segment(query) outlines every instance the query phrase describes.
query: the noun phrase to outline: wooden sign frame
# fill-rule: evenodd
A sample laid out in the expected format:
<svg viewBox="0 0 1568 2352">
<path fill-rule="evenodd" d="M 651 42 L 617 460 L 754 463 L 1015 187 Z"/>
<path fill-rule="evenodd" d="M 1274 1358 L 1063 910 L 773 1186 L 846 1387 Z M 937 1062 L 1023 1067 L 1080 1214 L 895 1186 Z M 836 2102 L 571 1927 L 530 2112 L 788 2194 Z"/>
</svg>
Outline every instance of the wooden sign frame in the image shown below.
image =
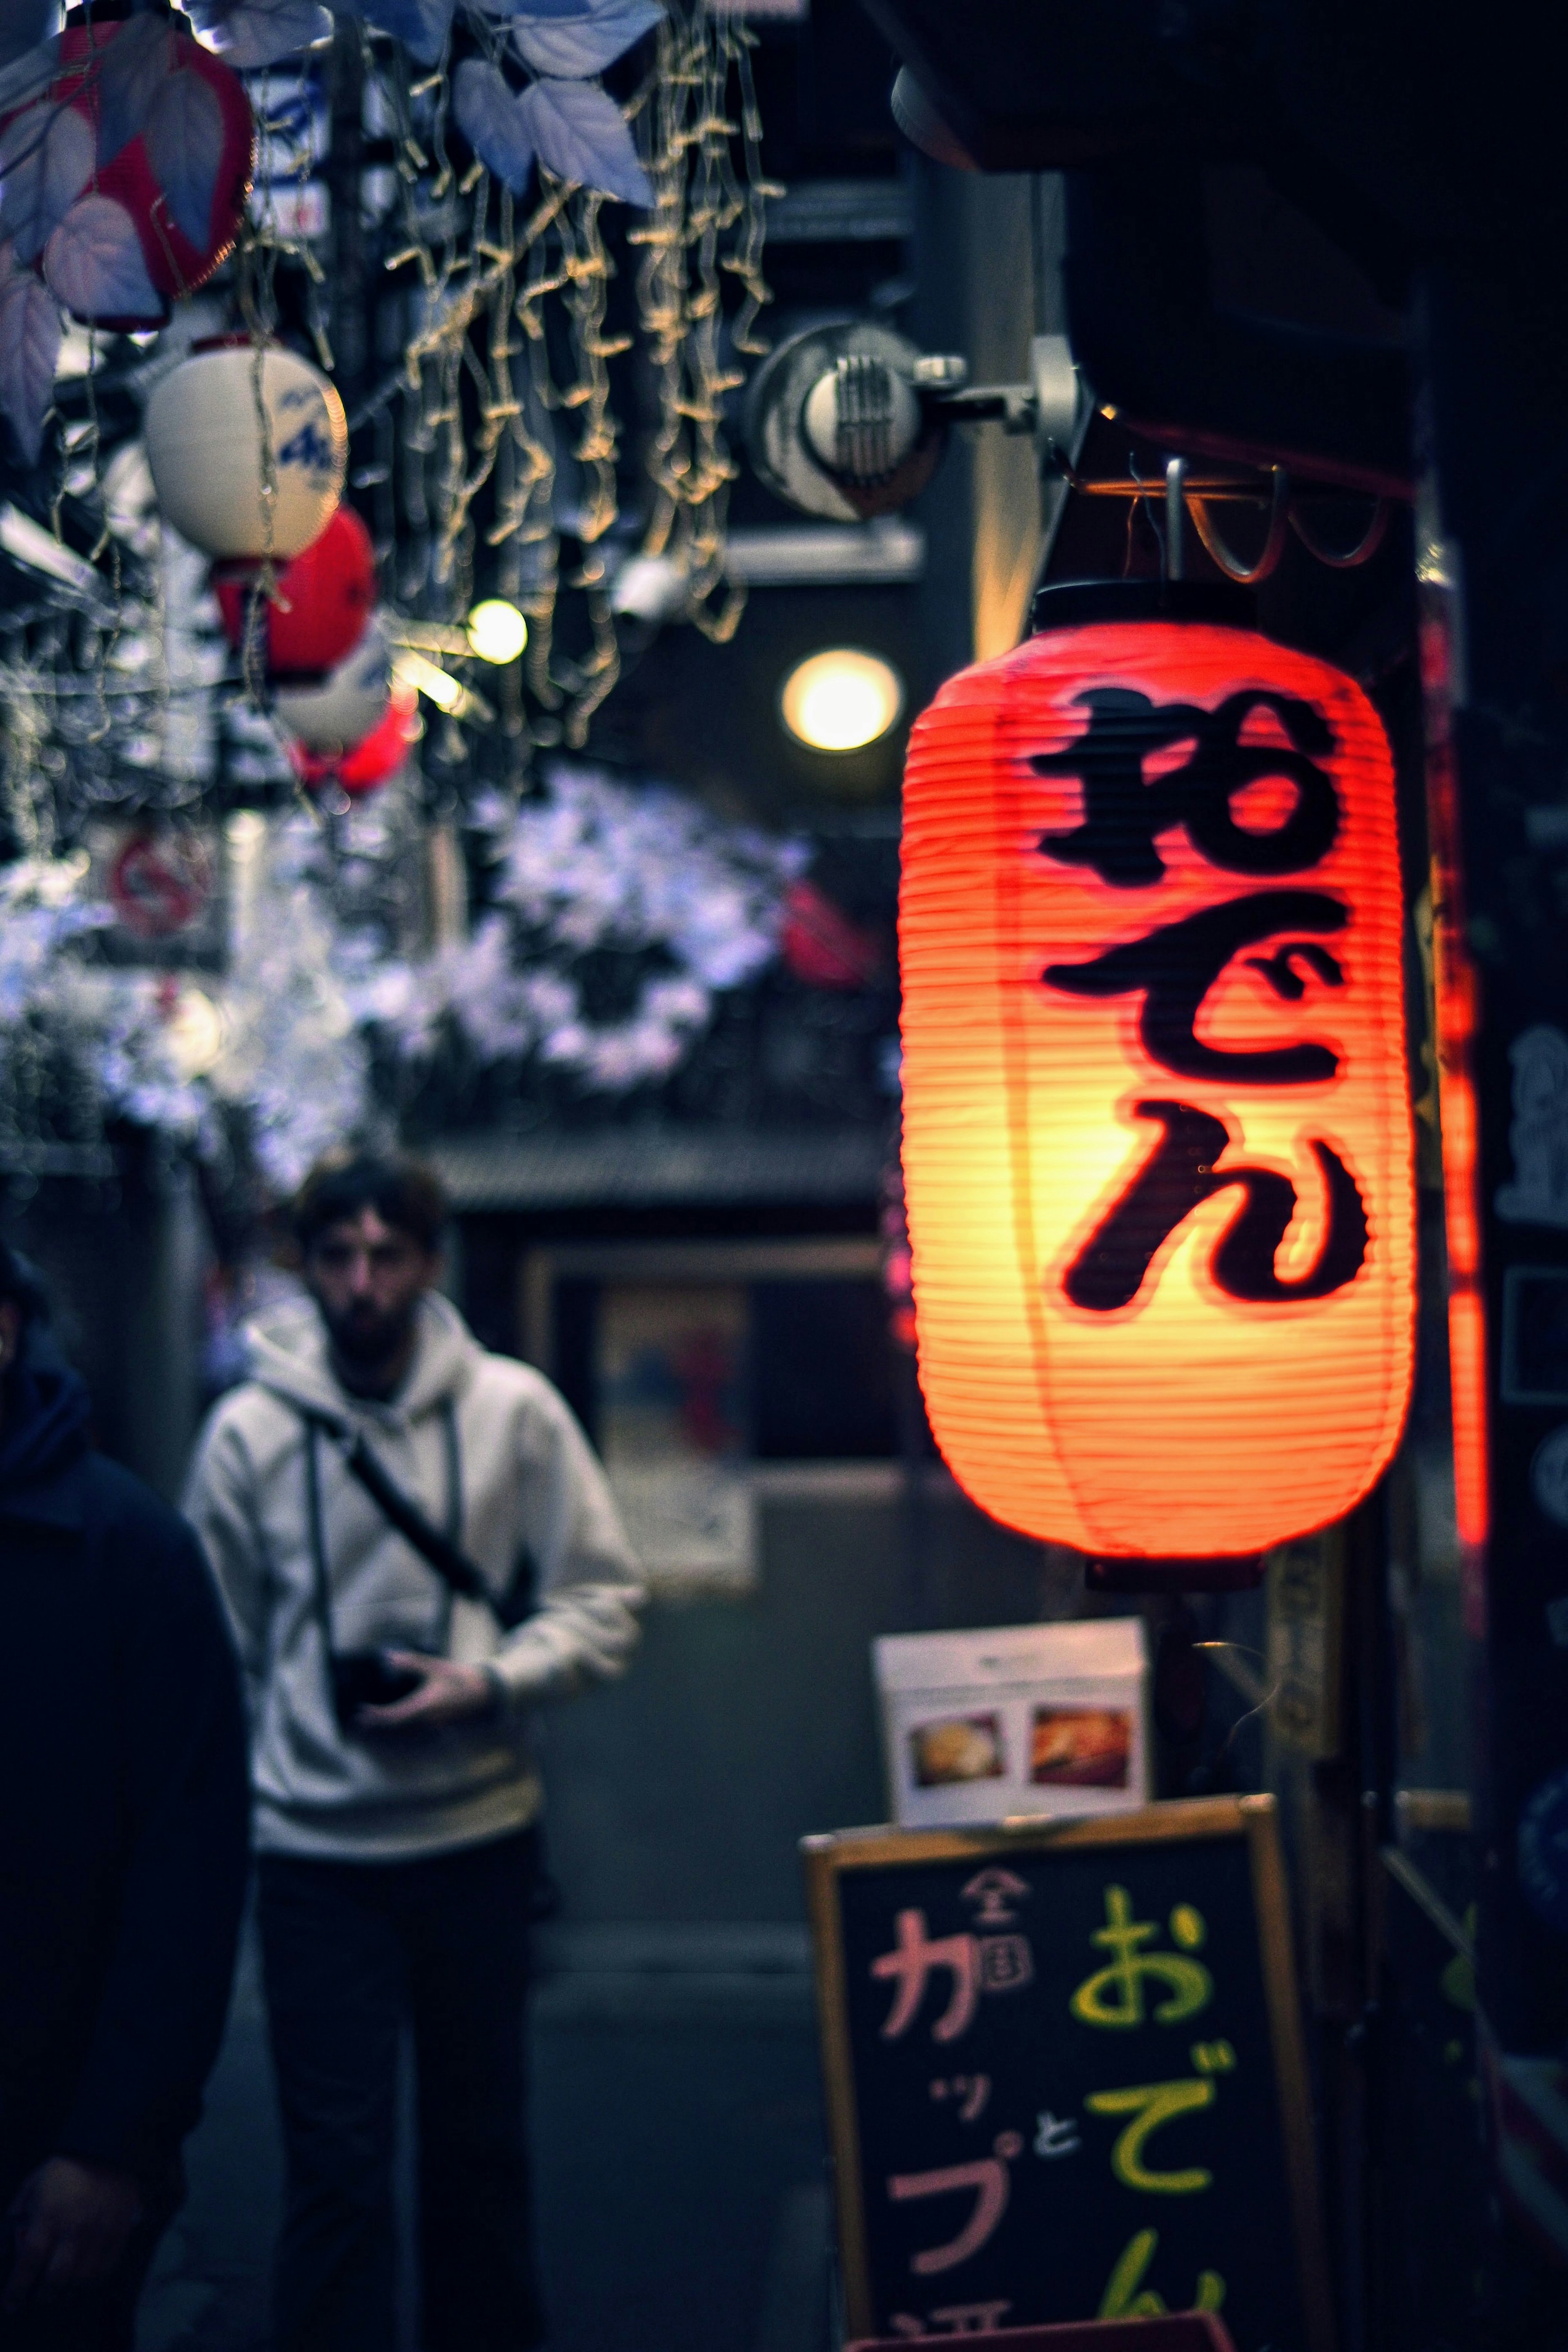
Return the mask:
<svg viewBox="0 0 1568 2352">
<path fill-rule="evenodd" d="M 1233 1836 L 1247 1841 L 1297 2259 L 1309 2352 L 1334 2352 L 1334 2324 L 1320 2210 L 1311 2104 L 1275 1799 L 1268 1794 L 1165 1801 L 1134 1812 L 1062 1822 L 1021 1818 L 988 1830 L 920 1832 L 880 1828 L 810 1837 L 802 1841 L 848 2332 L 852 2337 L 875 2337 L 862 2182 L 861 2141 L 848 2017 L 847 1983 L 836 1884 L 841 1873 L 931 1863 L 984 1861 L 1033 1849 L 1090 1849 Z"/>
</svg>

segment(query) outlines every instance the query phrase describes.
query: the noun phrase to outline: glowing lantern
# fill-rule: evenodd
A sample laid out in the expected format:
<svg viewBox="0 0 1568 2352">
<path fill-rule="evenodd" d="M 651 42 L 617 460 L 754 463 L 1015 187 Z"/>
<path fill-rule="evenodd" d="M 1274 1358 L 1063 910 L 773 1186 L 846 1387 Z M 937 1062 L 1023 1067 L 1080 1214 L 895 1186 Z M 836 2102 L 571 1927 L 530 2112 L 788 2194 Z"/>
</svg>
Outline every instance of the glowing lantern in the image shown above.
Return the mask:
<svg viewBox="0 0 1568 2352">
<path fill-rule="evenodd" d="M 369 531 L 355 509 L 340 504 L 319 538 L 280 572 L 274 595 L 257 617 L 264 643 L 266 673 L 272 679 L 320 679 L 350 654 L 363 636 L 375 600 L 375 562 Z M 214 583 L 226 635 L 236 648 L 245 643 L 253 592 L 249 580 L 219 576 Z"/>
<path fill-rule="evenodd" d="M 392 692 L 391 651 L 382 623 L 377 616 L 366 627 L 358 645 L 319 686 L 292 685 L 277 692 L 273 705 L 278 721 L 305 752 L 330 762 L 361 742 L 382 721 Z"/>
<path fill-rule="evenodd" d="M 97 0 L 89 25 L 85 9 L 72 10 L 60 38 L 61 74 L 40 102 L 11 121 L 53 116 L 49 152 L 54 168 L 79 173 L 78 197 L 38 252 L 22 250 L 68 308 L 87 323 L 132 332 L 162 325 L 172 303 L 205 284 L 234 247 L 249 192 L 256 123 L 241 77 L 197 41 L 188 20 L 175 9 L 160 16 L 156 32 L 143 24 L 131 37 L 141 41 L 141 79 L 154 89 L 146 126 L 101 164 L 95 162 L 107 58 L 125 31 L 130 11 L 110 0 Z M 167 44 L 161 63 L 151 52 L 158 39 Z"/>
<path fill-rule="evenodd" d="M 1211 591 L 1116 583 L 1041 596 L 1042 634 L 948 682 L 915 728 L 906 767 L 903 845 L 904 1154 L 923 1390 L 941 1452 L 970 1496 L 1008 1525 L 1103 1556 L 1232 1560 L 1324 1524 L 1353 1507 L 1389 1460 L 1404 1420 L 1412 1366 L 1415 1201 L 1403 1029 L 1402 910 L 1391 758 L 1380 721 L 1356 684 L 1324 663 L 1205 615 L 1229 611 Z"/>
<path fill-rule="evenodd" d="M 288 350 L 235 336 L 203 341 L 155 386 L 145 411 L 144 444 L 161 510 L 180 535 L 214 558 L 232 562 L 289 561 L 319 539 L 340 502 L 346 467 L 349 433 L 343 405 L 333 385 L 316 367 Z"/>
</svg>

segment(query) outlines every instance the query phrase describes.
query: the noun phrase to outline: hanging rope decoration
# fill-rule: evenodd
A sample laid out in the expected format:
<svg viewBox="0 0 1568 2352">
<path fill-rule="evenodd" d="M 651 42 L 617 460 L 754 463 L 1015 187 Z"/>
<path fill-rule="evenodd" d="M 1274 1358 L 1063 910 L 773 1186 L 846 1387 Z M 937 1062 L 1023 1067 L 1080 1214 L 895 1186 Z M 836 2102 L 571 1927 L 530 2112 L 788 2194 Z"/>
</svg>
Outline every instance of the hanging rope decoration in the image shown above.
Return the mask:
<svg viewBox="0 0 1568 2352">
<path fill-rule="evenodd" d="M 758 357 L 769 347 L 757 333 L 758 318 L 769 295 L 761 269 L 766 198 L 783 192 L 764 180 L 760 160 L 761 126 L 750 69 L 749 37 L 732 17 L 713 18 L 701 9 L 680 26 L 668 18 L 661 28 L 655 106 L 655 218 L 629 236 L 646 249 L 637 291 L 659 378 L 662 423 L 649 459 L 658 499 L 645 543 L 648 554 L 673 552 L 686 579 L 686 614 L 718 644 L 732 638 L 744 607 L 744 590 L 724 580 L 723 560 L 727 488 L 737 470 L 721 432 L 724 397 L 742 383 L 743 374 L 721 363 L 720 270 L 735 275 L 745 296 L 731 338 L 735 353 Z M 738 85 L 745 182 L 735 173 L 727 99 L 732 71 Z"/>
<path fill-rule="evenodd" d="M 363 47 L 393 130 L 403 243 L 387 267 L 417 267 L 421 315 L 401 370 L 355 412 L 353 425 L 402 406 L 396 446 L 401 601 L 457 612 L 472 592 L 476 550 L 476 503 L 490 487 L 486 544 L 497 551 L 496 588 L 527 614 L 533 740 L 579 748 L 620 670 L 605 541 L 619 520 L 620 427 L 612 406 L 610 363 L 632 346 L 607 326 L 612 262 L 604 236 L 607 204 L 622 201 L 648 214 L 626 236 L 643 252 L 636 284 L 638 316 L 660 403 L 647 457 L 654 494 L 643 551 L 674 557 L 685 581 L 685 614 L 720 643 L 734 635 L 744 599 L 724 578 L 725 506 L 736 467 L 722 430 L 724 400 L 744 379 L 728 356 L 765 351 L 756 321 L 769 295 L 761 269 L 766 183 L 749 53 L 754 37 L 739 20 L 677 1 L 667 15 L 651 0 L 601 0 L 573 16 L 516 14 L 506 26 L 473 7 L 468 16 L 486 54 L 419 75 L 402 54 Z M 622 108 L 587 76 L 657 27 L 652 68 Z M 572 658 L 558 647 L 554 615 L 562 586 L 585 596 L 589 645 Z M 575 474 L 570 528 L 579 561 L 562 576 L 559 508 L 563 455 Z M 454 124 L 476 152 L 460 179 L 447 150 Z M 740 286 L 739 310 L 727 330 L 722 299 L 727 275 Z M 508 78 L 518 56 L 537 77 L 519 91 Z M 465 430 L 465 386 L 478 421 Z M 563 344 L 570 372 L 551 366 Z"/>
<path fill-rule="evenodd" d="M 477 572 L 528 615 L 527 719 L 513 692 L 511 721 L 528 740 L 579 748 L 619 672 L 610 534 L 623 554 L 622 432 L 612 401 L 612 364 L 641 341 L 655 394 L 643 549 L 678 566 L 689 618 L 720 643 L 734 635 L 744 599 L 725 576 L 724 541 L 731 459 L 722 419 L 745 357 L 760 352 L 765 183 L 746 24 L 697 0 L 349 0 L 337 14 L 358 16 L 366 114 L 392 149 L 388 269 L 413 270 L 417 288 L 402 365 L 358 404 L 350 427 L 373 425 L 388 491 L 376 525 L 384 583 L 397 609 L 424 621 L 457 621 L 467 608 Z M 98 222 L 96 173 L 119 155 L 163 180 L 147 199 L 153 239 L 166 211 L 209 267 L 237 238 L 233 300 L 256 358 L 264 520 L 279 495 L 275 431 L 261 396 L 262 352 L 279 328 L 278 267 L 302 269 L 318 365 L 332 372 L 324 272 L 309 230 L 315 74 L 308 53 L 334 36 L 334 18 L 314 0 L 189 0 L 204 47 L 192 42 L 186 17 L 154 0 L 129 0 L 123 21 L 89 19 L 83 79 L 62 85 L 59 37 L 16 56 L 0 40 L 0 405 L 26 458 L 44 465 L 62 329 L 47 255 Z M 94 247 L 89 301 L 70 299 L 86 262 L 58 294 L 106 325 L 149 311 L 128 299 L 147 244 L 141 221 L 105 216 L 117 237 Z M 286 551 L 267 537 L 242 648 L 246 691 L 265 699 L 267 618 Z M 103 604 L 110 640 L 120 627 L 120 541 L 102 529 L 89 562 L 104 572 L 57 602 Z M 618 332 L 611 318 L 614 205 L 631 208 L 637 316 Z M 254 195 L 243 219 L 234 199 L 236 125 L 247 89 L 256 110 Z M 69 426 L 79 496 L 103 505 L 91 383 L 87 425 Z M 554 623 L 562 589 L 582 596 L 588 624 L 563 647 Z M 619 100 L 601 77 L 628 58 L 643 77 Z M 195 262 L 176 247 L 176 293 L 198 283 Z"/>
</svg>

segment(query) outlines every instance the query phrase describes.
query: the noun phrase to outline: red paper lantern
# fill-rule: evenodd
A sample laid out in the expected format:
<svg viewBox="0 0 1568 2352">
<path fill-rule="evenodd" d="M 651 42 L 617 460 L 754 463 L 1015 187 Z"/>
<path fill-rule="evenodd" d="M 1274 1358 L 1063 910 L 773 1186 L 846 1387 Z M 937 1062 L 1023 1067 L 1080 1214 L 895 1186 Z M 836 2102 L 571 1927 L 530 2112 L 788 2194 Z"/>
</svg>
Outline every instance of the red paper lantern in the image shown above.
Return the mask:
<svg viewBox="0 0 1568 2352">
<path fill-rule="evenodd" d="M 151 158 L 141 131 L 92 173 L 79 203 L 108 201 L 128 215 L 142 257 L 155 306 L 110 315 L 88 309 L 72 293 L 81 269 L 50 263 L 57 240 L 72 236 L 72 214 L 68 214 L 36 262 L 53 288 L 85 321 L 118 331 L 139 331 L 165 324 L 173 303 L 204 285 L 232 251 L 248 196 L 254 161 L 255 121 L 244 84 L 237 74 L 196 40 L 187 17 L 172 9 L 166 17 L 171 47 L 156 100 L 167 110 L 178 102 L 169 86 L 201 86 L 190 110 L 219 129 L 216 161 L 204 222 L 191 219 L 188 205 L 175 206 Z M 63 72 L 41 103 L 47 109 L 69 106 L 98 133 L 100 110 L 99 78 L 103 58 L 124 31 L 130 12 L 123 0 L 97 0 L 89 25 L 86 9 L 71 10 L 60 40 Z"/>
<path fill-rule="evenodd" d="M 313 754 L 296 742 L 288 748 L 297 772 L 308 790 L 334 782 L 353 797 L 364 794 L 389 782 L 402 768 L 421 731 L 417 692 L 394 685 L 386 713 L 375 728 L 350 751 L 338 755 Z"/>
<path fill-rule="evenodd" d="M 1218 592 L 1113 583 L 1040 598 L 1045 629 L 1013 653 L 952 678 L 914 729 L 906 767 L 901 907 L 905 1174 L 923 1389 L 940 1450 L 966 1490 L 1001 1521 L 1096 1555 L 1178 1559 L 1242 1557 L 1327 1523 L 1353 1507 L 1385 1466 L 1403 1426 L 1413 1360 L 1414 1192 L 1404 1034 L 1401 896 L 1391 756 L 1378 716 L 1354 682 L 1322 662 L 1210 618 Z"/>
<path fill-rule="evenodd" d="M 323 677 L 361 642 L 375 602 L 375 562 L 370 533 L 360 516 L 348 505 L 340 505 L 319 538 L 279 572 L 275 598 L 266 606 L 263 623 L 266 673 L 270 679 L 300 681 Z M 214 584 L 225 632 L 235 647 L 244 644 L 253 589 L 250 578 L 214 575 Z"/>
</svg>

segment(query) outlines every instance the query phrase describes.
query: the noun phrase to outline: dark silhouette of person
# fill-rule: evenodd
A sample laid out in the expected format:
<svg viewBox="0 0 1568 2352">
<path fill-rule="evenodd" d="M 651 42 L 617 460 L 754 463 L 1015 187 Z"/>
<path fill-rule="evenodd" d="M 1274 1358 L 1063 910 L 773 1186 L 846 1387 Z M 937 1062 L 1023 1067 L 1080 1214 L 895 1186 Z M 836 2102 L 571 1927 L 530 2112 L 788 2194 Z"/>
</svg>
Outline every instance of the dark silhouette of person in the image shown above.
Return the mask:
<svg viewBox="0 0 1568 2352">
<path fill-rule="evenodd" d="M 3 2352 L 130 2352 L 136 2300 L 158 2237 L 182 2200 L 181 2145 L 196 2120 L 227 2011 L 247 1869 L 248 1812 L 243 1710 L 236 1659 L 212 1580 L 192 1530 L 138 1479 L 89 1447 L 88 1391 L 55 1349 L 41 1288 L 27 1265 L 0 1243 L 0 2343 Z"/>
</svg>

